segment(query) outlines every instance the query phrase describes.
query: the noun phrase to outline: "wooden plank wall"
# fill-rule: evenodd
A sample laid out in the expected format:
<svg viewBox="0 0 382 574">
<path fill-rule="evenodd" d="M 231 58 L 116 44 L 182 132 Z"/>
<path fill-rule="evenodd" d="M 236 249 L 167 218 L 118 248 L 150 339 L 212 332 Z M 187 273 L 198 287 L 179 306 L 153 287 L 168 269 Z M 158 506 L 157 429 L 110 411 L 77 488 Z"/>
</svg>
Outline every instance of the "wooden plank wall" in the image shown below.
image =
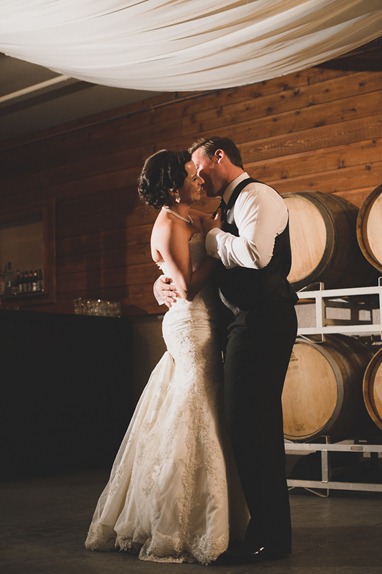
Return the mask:
<svg viewBox="0 0 382 574">
<path fill-rule="evenodd" d="M 160 312 L 152 295 L 152 284 L 158 273 L 148 254 L 150 231 L 156 212 L 140 204 L 136 193 L 136 183 L 144 158 L 160 148 L 179 149 L 187 146 L 197 137 L 216 134 L 232 137 L 241 149 L 246 167 L 251 175 L 276 187 L 280 193 L 314 190 L 341 195 L 359 207 L 367 195 L 382 182 L 382 47 L 378 42 L 351 56 L 300 72 L 248 86 L 205 93 L 168 94 L 65 125 L 1 145 L 1 174 L 0 211 L 21 207 L 31 210 L 35 204 L 50 200 L 55 202 L 56 272 L 57 298 L 55 303 L 36 306 L 32 309 L 64 313 L 73 311 L 73 299 L 78 297 L 122 300 L 125 316 Z M 203 209 L 213 209 L 212 200 L 203 199 L 200 204 Z"/>
</svg>

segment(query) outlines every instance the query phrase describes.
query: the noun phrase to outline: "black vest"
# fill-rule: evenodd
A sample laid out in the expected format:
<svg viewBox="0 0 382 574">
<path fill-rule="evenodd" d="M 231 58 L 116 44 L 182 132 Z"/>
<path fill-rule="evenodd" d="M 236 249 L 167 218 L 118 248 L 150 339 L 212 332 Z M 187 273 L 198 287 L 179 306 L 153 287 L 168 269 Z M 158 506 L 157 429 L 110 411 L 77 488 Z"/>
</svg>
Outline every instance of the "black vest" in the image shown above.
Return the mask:
<svg viewBox="0 0 382 574">
<path fill-rule="evenodd" d="M 285 302 L 294 305 L 298 299 L 296 294 L 291 287 L 287 279 L 291 266 L 291 252 L 289 232 L 289 222 L 283 232 L 276 238 L 272 257 L 267 266 L 261 269 L 256 269 L 241 267 L 236 267 L 229 269 L 225 268 L 223 264 L 219 261 L 217 278 L 220 296 L 224 304 L 235 312 L 240 311 L 248 311 L 261 308 L 267 303 Z M 225 218 L 223 230 L 239 237 L 238 229 L 234 221 L 229 224 L 229 214 L 239 194 L 247 184 L 258 181 L 249 177 L 238 184 L 231 196 L 225 211 Z"/>
</svg>

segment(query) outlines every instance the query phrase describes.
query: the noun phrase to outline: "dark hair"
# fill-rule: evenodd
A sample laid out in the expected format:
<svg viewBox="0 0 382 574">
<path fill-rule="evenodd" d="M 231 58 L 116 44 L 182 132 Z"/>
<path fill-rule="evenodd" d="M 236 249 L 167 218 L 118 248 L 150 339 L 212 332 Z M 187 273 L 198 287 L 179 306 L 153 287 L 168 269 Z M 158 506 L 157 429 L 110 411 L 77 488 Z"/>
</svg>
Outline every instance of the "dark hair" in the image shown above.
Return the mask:
<svg viewBox="0 0 382 574">
<path fill-rule="evenodd" d="M 170 196 L 169 192 L 181 188 L 188 174 L 185 168 L 185 164 L 191 160 L 191 155 L 187 150 L 176 152 L 163 149 L 148 157 L 145 162 L 138 180 L 138 191 L 140 199 L 147 204 L 159 209 L 170 202 Z"/>
<path fill-rule="evenodd" d="M 213 136 L 209 138 L 202 138 L 195 141 L 189 149 L 191 155 L 198 149 L 202 147 L 208 157 L 213 157 L 214 153 L 219 149 L 223 150 L 229 158 L 232 163 L 233 164 L 243 169 L 244 169 L 243 164 L 242 158 L 239 150 L 233 141 L 229 138 L 216 136 Z"/>
</svg>

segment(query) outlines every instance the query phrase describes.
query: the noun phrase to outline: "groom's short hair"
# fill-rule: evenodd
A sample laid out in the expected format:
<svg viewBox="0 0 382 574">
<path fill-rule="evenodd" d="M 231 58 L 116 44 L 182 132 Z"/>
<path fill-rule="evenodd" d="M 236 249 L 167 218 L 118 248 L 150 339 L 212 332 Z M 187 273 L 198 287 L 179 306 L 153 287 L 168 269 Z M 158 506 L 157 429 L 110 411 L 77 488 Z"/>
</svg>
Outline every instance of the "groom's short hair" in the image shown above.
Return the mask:
<svg viewBox="0 0 382 574">
<path fill-rule="evenodd" d="M 213 136 L 209 138 L 201 138 L 197 140 L 193 143 L 189 149 L 191 155 L 198 149 L 203 148 L 203 149 L 208 157 L 212 157 L 216 151 L 216 150 L 221 149 L 224 151 L 232 163 L 233 164 L 243 169 L 244 169 L 243 164 L 242 158 L 239 150 L 234 142 L 230 138 L 217 136 Z"/>
</svg>

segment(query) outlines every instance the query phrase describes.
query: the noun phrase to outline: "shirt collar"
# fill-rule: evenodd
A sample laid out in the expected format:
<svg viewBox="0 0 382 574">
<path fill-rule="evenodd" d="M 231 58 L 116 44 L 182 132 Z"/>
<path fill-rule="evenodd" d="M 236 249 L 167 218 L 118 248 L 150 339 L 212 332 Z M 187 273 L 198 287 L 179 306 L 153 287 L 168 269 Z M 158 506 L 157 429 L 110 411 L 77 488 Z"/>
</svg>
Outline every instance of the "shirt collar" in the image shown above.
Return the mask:
<svg viewBox="0 0 382 574">
<path fill-rule="evenodd" d="M 239 183 L 245 179 L 249 178 L 250 177 L 248 173 L 247 172 L 243 172 L 230 183 L 225 190 L 222 196 L 222 197 L 227 205 L 234 190 Z"/>
</svg>

